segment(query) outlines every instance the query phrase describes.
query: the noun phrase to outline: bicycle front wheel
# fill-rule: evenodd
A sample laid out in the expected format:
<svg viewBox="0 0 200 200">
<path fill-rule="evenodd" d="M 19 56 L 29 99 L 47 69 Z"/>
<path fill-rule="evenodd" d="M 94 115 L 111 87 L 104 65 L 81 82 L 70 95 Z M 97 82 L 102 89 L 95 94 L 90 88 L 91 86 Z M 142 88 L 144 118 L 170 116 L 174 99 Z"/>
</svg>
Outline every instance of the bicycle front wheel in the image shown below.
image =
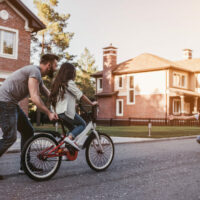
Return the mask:
<svg viewBox="0 0 200 200">
<path fill-rule="evenodd" d="M 29 139 L 26 144 L 22 152 L 22 165 L 25 172 L 29 177 L 37 181 L 41 181 L 50 179 L 57 171 L 59 169 L 61 162 L 61 157 L 55 156 L 54 152 L 50 153 L 49 152 L 58 145 L 58 143 L 55 139 L 55 138 L 47 134 L 38 134 Z"/>
<path fill-rule="evenodd" d="M 91 169 L 95 170 L 96 171 L 102 171 L 108 168 L 112 162 L 114 155 L 114 145 L 111 138 L 107 135 L 103 133 L 99 133 L 99 137 L 102 148 L 102 151 L 101 149 L 98 141 L 96 137 L 94 136 L 89 142 L 86 148 L 86 160 Z"/>
</svg>

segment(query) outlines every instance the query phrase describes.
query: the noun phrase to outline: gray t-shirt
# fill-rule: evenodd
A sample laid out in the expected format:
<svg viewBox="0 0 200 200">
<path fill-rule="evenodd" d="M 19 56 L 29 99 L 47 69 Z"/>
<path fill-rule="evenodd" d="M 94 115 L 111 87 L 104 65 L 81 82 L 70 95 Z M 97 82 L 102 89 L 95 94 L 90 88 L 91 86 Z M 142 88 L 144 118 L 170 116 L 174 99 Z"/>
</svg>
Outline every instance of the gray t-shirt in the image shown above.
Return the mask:
<svg viewBox="0 0 200 200">
<path fill-rule="evenodd" d="M 7 102 L 11 102 L 16 104 L 23 99 L 29 95 L 28 83 L 28 79 L 31 78 L 36 78 L 39 82 L 40 89 L 43 83 L 39 66 L 29 65 L 30 66 L 26 66 L 14 72 L 3 82 L 2 86 L 0 86 L 0 101 Z"/>
</svg>

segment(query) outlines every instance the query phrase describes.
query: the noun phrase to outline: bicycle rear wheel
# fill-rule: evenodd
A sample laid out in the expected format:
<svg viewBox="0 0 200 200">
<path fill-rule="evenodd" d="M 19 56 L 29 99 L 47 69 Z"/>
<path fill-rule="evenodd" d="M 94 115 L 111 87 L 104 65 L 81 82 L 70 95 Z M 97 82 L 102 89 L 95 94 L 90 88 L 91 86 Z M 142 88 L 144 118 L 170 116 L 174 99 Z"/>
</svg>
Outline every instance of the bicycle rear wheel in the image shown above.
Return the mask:
<svg viewBox="0 0 200 200">
<path fill-rule="evenodd" d="M 100 142 L 103 149 L 103 151 L 101 151 L 99 144 L 96 137 L 94 136 L 89 142 L 86 148 L 86 160 L 90 168 L 96 171 L 102 171 L 108 168 L 112 162 L 114 155 L 114 145 L 111 138 L 107 135 L 103 133 L 99 133 Z"/>
<path fill-rule="evenodd" d="M 25 145 L 22 152 L 22 166 L 26 174 L 31 178 L 37 181 L 41 181 L 50 179 L 57 171 L 59 169 L 61 162 L 61 157 L 55 156 L 57 157 L 50 157 L 48 153 L 55 147 L 59 144 L 58 143 L 55 139 L 55 138 L 47 134 L 38 134 L 29 139 Z"/>
</svg>

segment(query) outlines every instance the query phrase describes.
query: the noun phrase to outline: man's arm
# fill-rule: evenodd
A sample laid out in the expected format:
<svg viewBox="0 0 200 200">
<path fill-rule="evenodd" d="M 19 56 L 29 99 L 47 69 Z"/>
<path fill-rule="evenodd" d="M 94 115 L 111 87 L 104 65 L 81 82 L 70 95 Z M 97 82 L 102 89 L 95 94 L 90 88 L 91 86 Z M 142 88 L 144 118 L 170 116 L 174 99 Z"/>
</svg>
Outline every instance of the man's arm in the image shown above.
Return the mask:
<svg viewBox="0 0 200 200">
<path fill-rule="evenodd" d="M 33 78 L 29 78 L 28 82 L 28 86 L 30 95 L 30 97 L 33 103 L 35 103 L 38 108 L 43 112 L 48 115 L 49 119 L 51 120 L 58 119 L 57 115 L 56 114 L 49 111 L 49 110 L 44 104 L 42 100 L 39 95 L 39 83 L 37 79 Z"/>
</svg>

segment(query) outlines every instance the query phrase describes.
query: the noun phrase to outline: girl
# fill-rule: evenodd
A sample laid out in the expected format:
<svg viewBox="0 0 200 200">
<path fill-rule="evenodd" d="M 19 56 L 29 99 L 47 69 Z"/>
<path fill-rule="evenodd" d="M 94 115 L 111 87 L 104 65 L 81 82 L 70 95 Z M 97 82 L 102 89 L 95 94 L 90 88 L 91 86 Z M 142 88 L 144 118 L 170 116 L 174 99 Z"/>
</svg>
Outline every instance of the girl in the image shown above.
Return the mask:
<svg viewBox="0 0 200 200">
<path fill-rule="evenodd" d="M 71 64 L 66 62 L 62 64 L 60 69 L 57 75 L 56 76 L 52 86 L 50 95 L 49 100 L 50 98 L 50 103 L 53 107 L 55 111 L 58 115 L 63 121 L 65 125 L 69 128 L 70 132 L 68 136 L 68 137 L 65 138 L 65 141 L 70 144 L 78 150 L 80 150 L 78 146 L 73 142 L 74 138 L 78 135 L 85 129 L 86 125 L 85 121 L 77 114 L 75 109 L 76 101 L 77 100 L 82 100 L 88 104 L 93 106 L 97 104 L 97 102 L 96 101 L 92 102 L 84 95 L 76 85 L 74 81 L 75 80 L 76 72 L 75 67 Z"/>
</svg>

